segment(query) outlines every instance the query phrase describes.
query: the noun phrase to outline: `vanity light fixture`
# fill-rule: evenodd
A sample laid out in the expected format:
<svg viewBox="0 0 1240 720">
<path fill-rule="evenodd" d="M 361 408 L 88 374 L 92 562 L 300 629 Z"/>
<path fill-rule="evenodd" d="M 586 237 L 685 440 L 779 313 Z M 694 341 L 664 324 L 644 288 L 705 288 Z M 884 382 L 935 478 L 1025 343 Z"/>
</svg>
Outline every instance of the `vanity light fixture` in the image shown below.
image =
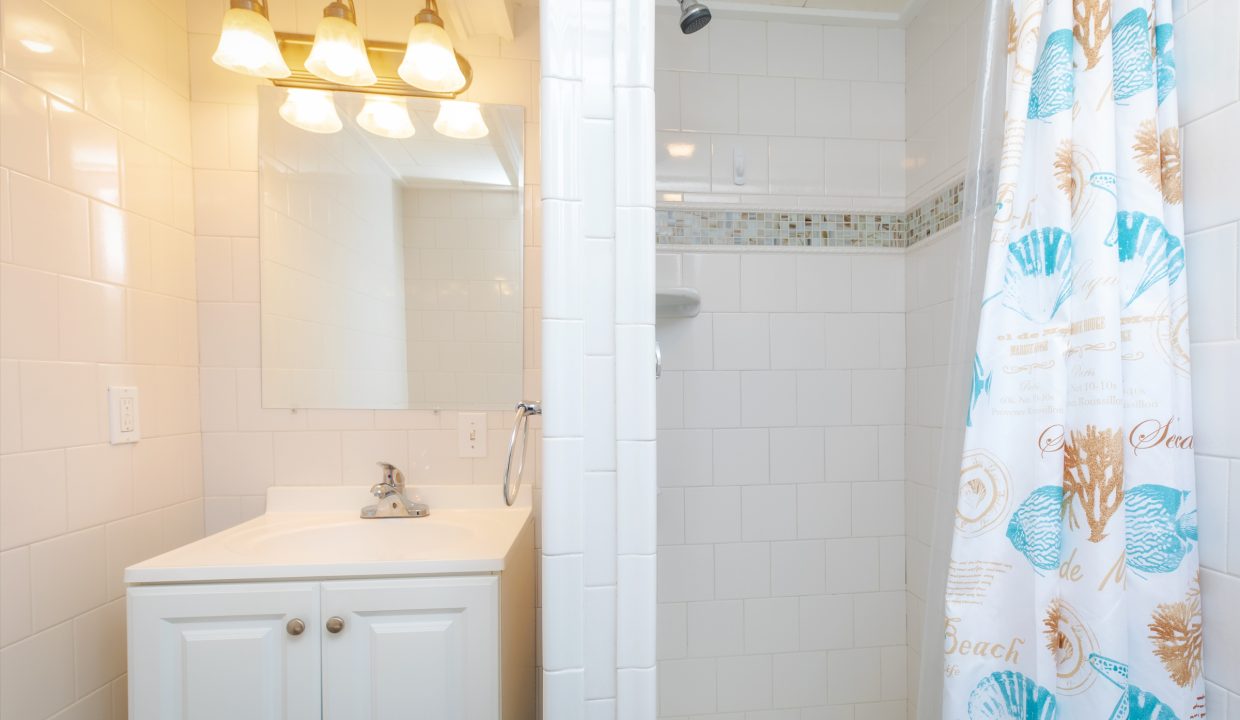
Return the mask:
<svg viewBox="0 0 1240 720">
<path fill-rule="evenodd" d="M 335 133 L 342 129 L 343 125 L 339 117 L 331 94 L 326 91 L 301 88 L 289 88 L 285 100 L 279 109 L 280 116 L 294 126 L 313 133 L 326 134 Z"/>
<path fill-rule="evenodd" d="M 452 93 L 462 90 L 467 83 L 451 41 L 437 12 L 437 0 L 426 0 L 426 6 L 414 17 L 414 24 L 409 34 L 404 58 L 398 69 L 399 76 L 412 86 L 433 92 Z"/>
<path fill-rule="evenodd" d="M 317 27 L 311 52 L 305 63 L 306 69 L 311 73 L 329 82 L 356 87 L 374 85 L 378 80 L 371 66 L 362 34 L 356 23 L 356 13 L 353 0 L 333 0 L 323 9 L 323 16 Z"/>
<path fill-rule="evenodd" d="M 475 102 L 452 100 L 441 100 L 437 117 L 433 125 L 434 129 L 441 134 L 456 139 L 477 139 L 486 136 L 489 130 L 482 116 L 479 104 Z"/>
<path fill-rule="evenodd" d="M 217 65 L 236 72 L 270 79 L 276 86 L 330 90 L 359 90 L 380 95 L 455 98 L 471 86 L 472 68 L 467 60 L 455 51 L 439 15 L 436 0 L 425 0 L 426 5 L 416 16 L 407 44 L 365 40 L 357 24 L 354 0 L 329 0 L 314 36 L 274 32 L 268 19 L 268 0 L 230 0 L 230 9 L 226 11 L 219 44 L 213 58 Z"/>
<path fill-rule="evenodd" d="M 378 136 L 394 139 L 408 138 L 415 134 L 415 129 L 410 118 L 404 98 L 376 95 L 366 97 L 362 108 L 356 117 L 357 123 L 364 129 Z"/>
<path fill-rule="evenodd" d="M 267 0 L 231 0 L 229 9 L 225 13 L 219 42 L 212 58 L 217 65 L 241 74 L 272 79 L 288 78 L 291 72 L 281 53 L 268 17 Z"/>
</svg>

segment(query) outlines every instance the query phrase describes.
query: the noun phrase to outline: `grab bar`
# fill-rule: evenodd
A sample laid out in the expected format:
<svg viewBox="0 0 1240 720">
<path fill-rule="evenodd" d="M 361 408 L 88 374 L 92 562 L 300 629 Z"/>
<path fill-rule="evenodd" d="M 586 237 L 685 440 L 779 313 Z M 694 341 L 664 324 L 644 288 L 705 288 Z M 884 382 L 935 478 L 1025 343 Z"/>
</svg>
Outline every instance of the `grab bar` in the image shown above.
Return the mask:
<svg viewBox="0 0 1240 720">
<path fill-rule="evenodd" d="M 503 480 L 503 495 L 507 506 L 513 506 L 519 492 L 527 453 L 528 437 L 528 426 L 530 415 L 540 415 L 542 411 L 539 402 L 519 402 L 516 407 L 516 415 L 510 440 L 506 465 Z M 511 472 L 518 433 L 521 433 L 521 451 L 520 460 L 517 470 L 515 487 L 510 484 Z"/>
</svg>

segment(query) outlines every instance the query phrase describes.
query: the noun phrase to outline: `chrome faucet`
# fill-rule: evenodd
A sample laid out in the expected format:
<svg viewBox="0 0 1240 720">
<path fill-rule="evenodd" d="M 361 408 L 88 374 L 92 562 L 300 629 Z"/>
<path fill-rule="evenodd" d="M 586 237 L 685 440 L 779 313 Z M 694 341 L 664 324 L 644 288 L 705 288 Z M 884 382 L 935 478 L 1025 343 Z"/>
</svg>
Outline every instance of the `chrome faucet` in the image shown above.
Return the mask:
<svg viewBox="0 0 1240 720">
<path fill-rule="evenodd" d="M 361 515 L 362 519 L 424 517 L 429 515 L 429 507 L 424 503 L 412 501 L 405 496 L 405 480 L 402 472 L 390 463 L 379 461 L 378 465 L 383 469 L 383 480 L 371 487 L 371 492 L 377 499 L 376 503 L 362 508 Z"/>
</svg>

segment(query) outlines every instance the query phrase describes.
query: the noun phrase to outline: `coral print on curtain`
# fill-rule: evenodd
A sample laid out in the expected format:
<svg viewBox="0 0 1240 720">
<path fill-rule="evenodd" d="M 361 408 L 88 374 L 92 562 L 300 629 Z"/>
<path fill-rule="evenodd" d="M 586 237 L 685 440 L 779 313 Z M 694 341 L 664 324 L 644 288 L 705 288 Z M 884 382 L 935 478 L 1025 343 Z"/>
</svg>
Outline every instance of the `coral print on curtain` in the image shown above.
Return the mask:
<svg viewBox="0 0 1240 720">
<path fill-rule="evenodd" d="M 944 718 L 951 720 L 1186 720 L 1205 716 L 1190 388 L 1180 155 L 1171 0 L 1013 0 L 1009 9 L 1006 108 L 997 197 L 961 472 L 946 601 Z"/>
</svg>

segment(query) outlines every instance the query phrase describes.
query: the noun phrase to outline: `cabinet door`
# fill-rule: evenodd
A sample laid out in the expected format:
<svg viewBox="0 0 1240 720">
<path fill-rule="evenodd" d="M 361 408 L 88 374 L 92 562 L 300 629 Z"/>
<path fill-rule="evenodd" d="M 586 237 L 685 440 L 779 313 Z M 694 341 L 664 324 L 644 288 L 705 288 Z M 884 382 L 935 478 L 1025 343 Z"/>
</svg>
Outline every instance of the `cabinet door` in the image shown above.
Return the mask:
<svg viewBox="0 0 1240 720">
<path fill-rule="evenodd" d="M 337 617 L 344 621 L 343 630 L 323 633 L 324 720 L 371 719 L 496 720 L 499 716 L 498 577 L 492 576 L 323 582 L 321 600 L 323 623 Z"/>
<path fill-rule="evenodd" d="M 131 720 L 303 720 L 321 716 L 319 592 L 317 583 L 256 583 L 184 586 L 136 587 L 128 591 L 129 702 Z M 303 620 L 305 627 L 299 636 L 290 634 L 287 624 L 295 619 Z"/>
</svg>

